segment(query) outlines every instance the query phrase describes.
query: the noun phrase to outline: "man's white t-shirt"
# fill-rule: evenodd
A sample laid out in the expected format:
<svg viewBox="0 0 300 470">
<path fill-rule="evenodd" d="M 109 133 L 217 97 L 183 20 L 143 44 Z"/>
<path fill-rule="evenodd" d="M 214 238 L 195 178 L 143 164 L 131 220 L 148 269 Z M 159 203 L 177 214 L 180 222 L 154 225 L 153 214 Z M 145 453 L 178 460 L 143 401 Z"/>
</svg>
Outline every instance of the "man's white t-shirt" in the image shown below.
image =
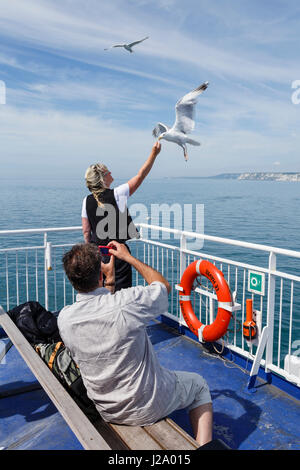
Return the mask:
<svg viewBox="0 0 300 470">
<path fill-rule="evenodd" d="M 137 286 L 121 290 L 112 295 L 103 287 L 88 293 L 78 293 L 74 304 L 63 307 L 58 317 L 58 327 L 61 336 L 72 357 L 80 369 L 87 392 L 104 420 L 133 425 L 142 425 L 151 424 L 167 415 L 169 404 L 175 392 L 176 374 L 160 365 L 146 330 L 149 321 L 168 311 L 168 291 L 163 283 L 156 281 L 147 286 Z"/>
<path fill-rule="evenodd" d="M 127 205 L 127 201 L 129 197 L 129 183 L 125 183 L 115 188 L 114 189 L 114 196 L 119 209 L 123 213 Z M 82 218 L 88 218 L 86 208 L 86 201 L 87 197 L 85 197 L 82 204 L 82 212 L 81 214 Z"/>
</svg>

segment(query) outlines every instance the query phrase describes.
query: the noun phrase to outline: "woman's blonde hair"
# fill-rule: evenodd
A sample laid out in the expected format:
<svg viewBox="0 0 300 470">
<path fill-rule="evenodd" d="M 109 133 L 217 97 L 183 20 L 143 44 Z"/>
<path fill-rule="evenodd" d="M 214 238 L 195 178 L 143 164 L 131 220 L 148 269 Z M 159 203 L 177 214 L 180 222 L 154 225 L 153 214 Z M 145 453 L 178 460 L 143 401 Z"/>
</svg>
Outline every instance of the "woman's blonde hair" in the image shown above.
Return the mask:
<svg viewBox="0 0 300 470">
<path fill-rule="evenodd" d="M 98 163 L 89 166 L 85 173 L 85 177 L 86 185 L 90 191 L 93 195 L 97 202 L 98 206 L 105 207 L 104 206 L 100 199 L 102 193 L 107 189 L 104 182 L 104 177 L 107 172 L 107 167 L 103 164 Z"/>
</svg>

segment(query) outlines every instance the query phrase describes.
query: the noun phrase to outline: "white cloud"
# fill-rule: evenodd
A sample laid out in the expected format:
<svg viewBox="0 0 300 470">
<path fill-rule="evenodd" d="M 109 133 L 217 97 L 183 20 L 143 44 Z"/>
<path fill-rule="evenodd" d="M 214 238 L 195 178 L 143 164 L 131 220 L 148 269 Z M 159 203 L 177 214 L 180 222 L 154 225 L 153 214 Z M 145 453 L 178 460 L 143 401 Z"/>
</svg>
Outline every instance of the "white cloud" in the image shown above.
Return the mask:
<svg viewBox="0 0 300 470">
<path fill-rule="evenodd" d="M 274 55 L 256 48 L 254 57 L 245 49 L 241 51 L 225 43 L 216 45 L 210 39 L 181 28 L 177 30 L 167 14 L 157 18 L 150 9 L 148 13 L 133 15 L 131 11 L 124 9 L 124 2 L 102 3 L 89 1 L 84 9 L 82 2 L 73 1 L 71 11 L 69 2 L 47 2 L 40 0 L 21 2 L 17 0 L 2 0 L 0 25 L 2 33 L 12 38 L 17 38 L 25 44 L 29 44 L 48 50 L 54 50 L 61 55 L 72 57 L 91 64 L 100 65 L 106 60 L 106 67 L 114 67 L 114 63 L 109 63 L 108 55 L 103 56 L 103 48 L 117 41 L 124 40 L 133 36 L 149 34 L 152 40 L 145 42 L 138 52 L 140 58 L 151 57 L 155 59 L 172 61 L 176 64 L 186 64 L 215 75 L 239 78 L 247 81 L 264 80 L 276 83 L 285 83 L 293 77 L 300 75 L 300 64 L 294 59 L 278 59 Z M 132 63 L 134 58 L 125 52 L 113 51 L 114 57 L 118 57 L 119 67 L 126 67 L 134 73 L 148 74 L 157 68 L 155 64 L 144 63 L 142 71 L 128 65 L 129 56 Z M 14 15 L 17 9 L 19 16 Z"/>
<path fill-rule="evenodd" d="M 268 12 L 268 20 L 259 19 L 252 8 L 250 17 L 242 14 L 242 8 L 235 10 L 231 1 L 226 7 L 228 14 L 222 21 L 223 9 L 203 0 L 190 2 L 184 3 L 173 0 L 160 0 L 153 2 L 145 0 L 102 2 L 94 0 L 80 1 L 2 0 L 0 24 L 2 34 L 10 45 L 0 53 L 0 64 L 15 69 L 11 76 L 12 80 L 18 77 L 17 84 L 6 81 L 8 89 L 5 116 L 1 108 L 1 143 L 5 156 L 13 159 L 25 168 L 27 161 L 39 167 L 47 159 L 65 170 L 75 171 L 101 150 L 121 175 L 128 172 L 128 157 L 131 167 L 141 162 L 141 157 L 152 143 L 151 130 L 159 119 L 171 125 L 174 120 L 174 106 L 178 98 L 202 81 L 210 80 L 210 87 L 197 106 L 195 137 L 204 144 L 200 149 L 190 148 L 190 162 L 182 168 L 188 174 L 200 173 L 213 174 L 225 166 L 229 171 L 252 164 L 273 166 L 274 161 L 281 161 L 282 168 L 291 169 L 298 164 L 299 144 L 298 133 L 299 107 L 291 105 L 291 80 L 300 77 L 299 61 L 289 55 L 276 54 L 268 44 L 277 44 L 281 34 L 288 39 L 286 17 L 281 17 Z M 164 142 L 157 175 L 181 174 L 183 159 L 179 148 Z M 140 38 L 146 35 L 151 37 L 133 55 L 119 49 L 105 53 L 103 48 L 117 41 Z M 268 31 L 268 39 L 264 47 L 257 47 L 265 24 Z M 211 32 L 205 29 L 205 21 L 212 18 L 220 29 Z M 72 58 L 73 62 L 61 58 Z"/>
<path fill-rule="evenodd" d="M 88 165 L 95 161 L 105 160 L 118 175 L 128 174 L 128 164 L 137 160 L 142 164 L 154 143 L 150 133 L 129 128 L 118 126 L 112 122 L 98 118 L 71 112 L 20 110 L 10 106 L 1 106 L 0 112 L 1 143 L 5 151 L 2 155 L 2 174 L 41 174 L 44 166 L 50 165 L 50 173 L 57 176 L 80 175 Z"/>
<path fill-rule="evenodd" d="M 41 175 L 48 168 L 47 176 L 70 177 L 81 176 L 89 164 L 98 161 L 109 163 L 115 177 L 124 179 L 133 175 L 146 159 L 154 142 L 150 129 L 139 130 L 121 123 L 101 119 L 101 117 L 87 116 L 78 112 L 29 110 L 21 110 L 7 105 L 0 107 L 1 146 L 5 150 L 2 154 L 2 174 Z M 200 148 L 189 147 L 189 162 L 185 164 L 180 147 L 162 141 L 162 151 L 154 168 L 151 173 L 151 177 L 186 175 L 210 175 L 226 171 L 270 170 L 275 159 L 285 155 L 285 160 L 281 166 L 283 171 L 293 171 L 293 163 L 300 151 L 300 142 L 295 142 L 287 136 L 270 137 L 258 131 L 240 130 L 231 131 L 215 129 L 212 136 L 211 129 L 201 130 L 197 128 L 195 133 L 202 143 Z"/>
</svg>

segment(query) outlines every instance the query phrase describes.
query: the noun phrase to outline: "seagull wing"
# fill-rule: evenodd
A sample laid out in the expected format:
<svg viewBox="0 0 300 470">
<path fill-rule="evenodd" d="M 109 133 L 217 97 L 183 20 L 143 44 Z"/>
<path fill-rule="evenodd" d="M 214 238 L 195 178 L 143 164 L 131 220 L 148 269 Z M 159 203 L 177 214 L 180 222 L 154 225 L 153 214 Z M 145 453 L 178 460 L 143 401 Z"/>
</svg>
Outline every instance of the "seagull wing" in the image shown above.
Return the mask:
<svg viewBox="0 0 300 470">
<path fill-rule="evenodd" d="M 164 124 L 160 123 L 158 123 L 154 129 L 153 128 L 152 135 L 157 138 L 164 132 L 167 132 L 169 129 L 169 127 Z"/>
<path fill-rule="evenodd" d="M 133 42 L 127 45 L 130 47 L 132 47 L 140 43 L 149 38 L 150 37 L 146 37 L 138 41 Z"/>
<path fill-rule="evenodd" d="M 104 51 L 107 51 L 113 48 L 118 47 L 124 47 L 124 45 L 120 45 L 122 44 L 118 45 L 115 45 L 111 46 L 108 48 L 104 48 Z"/>
<path fill-rule="evenodd" d="M 199 96 L 208 86 L 208 82 L 205 82 L 197 88 L 183 96 L 176 104 L 175 108 L 176 112 L 176 120 L 173 129 L 180 132 L 187 133 L 185 134 L 192 132 L 195 126 L 194 117 L 194 111 L 197 100 Z"/>
</svg>

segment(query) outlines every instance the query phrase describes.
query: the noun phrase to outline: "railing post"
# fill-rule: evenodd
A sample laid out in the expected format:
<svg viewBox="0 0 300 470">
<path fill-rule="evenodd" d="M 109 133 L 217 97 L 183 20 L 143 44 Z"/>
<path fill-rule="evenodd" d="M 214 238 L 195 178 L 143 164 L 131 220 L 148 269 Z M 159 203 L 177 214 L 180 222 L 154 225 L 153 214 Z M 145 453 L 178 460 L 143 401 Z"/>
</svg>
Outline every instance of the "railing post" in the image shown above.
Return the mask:
<svg viewBox="0 0 300 470">
<path fill-rule="evenodd" d="M 45 254 L 46 264 L 46 268 L 48 271 L 52 270 L 52 246 L 51 242 L 47 242 L 46 245 Z"/>
<path fill-rule="evenodd" d="M 47 257 L 47 232 L 45 232 L 44 235 L 44 286 L 45 304 L 45 309 L 48 310 L 48 276 Z"/>
<path fill-rule="evenodd" d="M 180 241 L 180 280 L 186 268 L 186 254 L 183 250 L 187 249 L 186 248 L 186 236 L 183 234 L 181 234 Z"/>
<path fill-rule="evenodd" d="M 276 279 L 272 271 L 276 271 L 276 255 L 272 252 L 270 252 L 269 259 L 268 289 L 267 308 L 267 319 L 268 337 L 266 347 L 266 352 L 265 371 L 267 375 L 269 372 L 268 365 L 273 363 L 273 349 L 274 327 L 274 321 L 275 299 L 275 281 Z"/>
<path fill-rule="evenodd" d="M 178 285 L 186 268 L 186 254 L 184 251 L 186 248 L 186 236 L 182 233 L 180 237 L 180 278 L 178 281 Z M 180 314 L 180 325 L 184 322 L 183 317 L 180 306 L 179 308 Z M 178 301 L 179 303 L 179 299 L 178 297 Z"/>
<path fill-rule="evenodd" d="M 143 228 L 144 227 L 140 226 L 140 231 L 139 229 L 140 238 L 139 236 L 140 240 L 143 240 Z"/>
</svg>

